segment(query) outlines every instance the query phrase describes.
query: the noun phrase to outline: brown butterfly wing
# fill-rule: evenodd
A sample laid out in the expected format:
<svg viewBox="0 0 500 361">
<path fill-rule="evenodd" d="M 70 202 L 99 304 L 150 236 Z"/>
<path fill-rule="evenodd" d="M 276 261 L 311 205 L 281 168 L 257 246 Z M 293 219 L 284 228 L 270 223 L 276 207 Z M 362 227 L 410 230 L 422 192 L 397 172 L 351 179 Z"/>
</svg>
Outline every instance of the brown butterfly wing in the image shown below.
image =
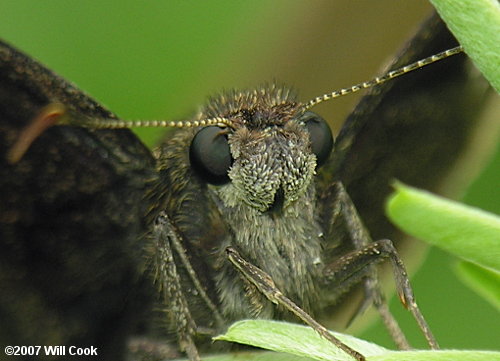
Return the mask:
<svg viewBox="0 0 500 361">
<path fill-rule="evenodd" d="M 74 127 L 52 127 L 39 136 L 17 164 L 8 164 L 5 156 L 23 128 L 31 121 L 44 105 L 56 101 L 64 104 L 73 111 L 96 117 L 116 117 L 78 89 L 30 58 L 5 43 L 0 42 L 0 289 L 0 338 L 2 344 L 25 345 L 77 345 L 98 347 L 100 359 L 121 359 L 126 336 L 148 302 L 149 280 L 143 280 L 141 241 L 146 230 L 144 215 L 150 205 L 144 203 L 145 193 L 155 178 L 154 161 L 148 149 L 128 130 L 111 130 L 95 131 Z"/>
<path fill-rule="evenodd" d="M 479 119 L 490 90 L 487 83 L 475 70 L 466 56 L 462 54 L 431 65 L 370 89 L 346 120 L 337 138 L 333 155 L 320 172 L 320 217 L 327 232 L 327 239 L 332 242 L 329 252 L 331 261 L 353 247 L 343 224 L 330 225 L 329 220 L 333 211 L 334 195 L 331 186 L 332 181 L 339 180 L 343 182 L 373 240 L 390 238 L 399 250 L 407 266 L 411 269 L 421 262 L 424 251 L 421 243 L 406 238 L 389 221 L 384 214 L 384 203 L 391 191 L 391 183 L 396 180 L 418 187 L 448 195 L 456 194 L 456 189 L 448 188 L 449 175 L 468 151 L 476 129 L 481 125 Z M 439 17 L 435 14 L 424 22 L 414 37 L 409 41 L 386 69 L 381 74 L 459 45 Z M 336 308 L 336 317 L 345 325 L 359 305 L 351 292 L 348 302 Z M 392 288 L 391 272 L 383 272 L 384 284 Z"/>
<path fill-rule="evenodd" d="M 338 179 L 342 181 L 374 238 L 391 238 L 394 229 L 383 214 L 383 204 L 391 188 L 391 183 L 396 179 L 417 187 L 443 192 L 447 175 L 467 149 L 475 130 L 480 124 L 478 118 L 481 114 L 489 91 L 486 81 L 478 75 L 465 55 L 458 55 L 370 89 L 347 119 L 336 140 L 334 154 L 323 172 L 333 179 Z M 458 45 L 438 16 L 434 15 L 427 20 L 386 70 L 400 67 Z"/>
</svg>

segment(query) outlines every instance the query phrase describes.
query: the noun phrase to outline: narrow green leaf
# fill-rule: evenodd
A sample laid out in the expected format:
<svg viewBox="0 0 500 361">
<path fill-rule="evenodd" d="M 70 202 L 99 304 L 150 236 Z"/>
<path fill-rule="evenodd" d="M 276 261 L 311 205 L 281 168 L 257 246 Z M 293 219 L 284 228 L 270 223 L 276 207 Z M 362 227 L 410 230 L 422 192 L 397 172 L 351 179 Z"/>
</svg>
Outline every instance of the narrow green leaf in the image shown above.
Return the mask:
<svg viewBox="0 0 500 361">
<path fill-rule="evenodd" d="M 294 324 L 275 321 L 263 320 L 246 320 L 237 322 L 231 326 L 225 334 L 215 338 L 215 340 L 222 340 L 236 342 L 263 348 L 275 351 L 289 353 L 304 357 L 308 357 L 318 360 L 352 361 L 353 359 L 343 351 L 321 337 L 309 327 Z M 366 356 L 371 356 L 387 352 L 388 350 L 382 347 L 366 341 L 358 339 L 352 336 L 331 332 L 338 338 L 352 348 Z"/>
<path fill-rule="evenodd" d="M 496 361 L 500 360 L 500 353 L 489 351 L 481 351 L 473 350 L 467 351 L 445 350 L 439 351 L 401 351 L 389 352 L 385 354 L 371 357 L 368 357 L 367 361 Z M 203 357 L 203 361 L 307 361 L 313 359 L 292 355 L 273 352 L 240 352 L 236 353 L 222 355 Z"/>
<path fill-rule="evenodd" d="M 202 359 L 204 361 L 310 361 L 314 359 L 306 357 L 302 357 L 290 354 L 284 353 L 280 353 L 268 351 L 240 351 L 238 352 L 230 353 L 211 356 L 203 356 Z M 182 361 L 188 361 L 187 359 Z"/>
<path fill-rule="evenodd" d="M 407 233 L 426 241 L 462 258 L 491 269 L 500 270 L 500 218 L 494 215 L 475 208 L 466 206 L 401 184 L 395 184 L 396 191 L 387 202 L 386 209 L 387 214 L 392 221 Z"/>
<path fill-rule="evenodd" d="M 500 6 L 497 0 L 430 0 L 435 7 L 449 28 L 465 49 L 465 51 L 472 59 L 478 68 L 490 82 L 493 87 L 500 93 Z"/>
<path fill-rule="evenodd" d="M 352 361 L 353 359 L 319 336 L 311 329 L 305 326 L 283 322 L 263 320 L 248 320 L 237 322 L 230 327 L 226 334 L 216 337 L 215 340 L 222 340 L 236 342 L 291 354 L 287 355 L 264 352 L 246 352 L 229 355 L 215 356 L 203 359 L 210 361 L 235 361 L 239 360 L 252 361 L 270 361 L 281 360 L 304 361 L 308 359 L 339 361 Z M 490 361 L 500 361 L 500 353 L 487 351 L 425 350 L 401 351 L 393 351 L 354 337 L 338 333 L 332 332 L 335 336 L 367 357 L 367 361 Z"/>
<path fill-rule="evenodd" d="M 416 351 L 398 351 L 389 353 L 371 358 L 368 358 L 368 361 L 443 361 L 500 361 L 500 352 L 469 350 L 465 351 L 451 350 L 441 350 L 437 351 L 420 350 Z"/>
<path fill-rule="evenodd" d="M 456 271 L 461 280 L 476 292 L 491 303 L 496 309 L 500 311 L 500 272 L 493 271 L 468 262 L 462 261 L 457 264 Z"/>
</svg>

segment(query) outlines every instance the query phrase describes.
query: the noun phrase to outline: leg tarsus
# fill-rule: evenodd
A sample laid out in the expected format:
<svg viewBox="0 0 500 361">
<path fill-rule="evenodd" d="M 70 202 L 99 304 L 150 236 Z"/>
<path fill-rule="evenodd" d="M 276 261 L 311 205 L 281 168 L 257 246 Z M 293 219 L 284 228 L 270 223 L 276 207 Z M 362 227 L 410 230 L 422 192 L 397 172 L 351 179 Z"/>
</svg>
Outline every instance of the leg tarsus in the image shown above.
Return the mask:
<svg viewBox="0 0 500 361">
<path fill-rule="evenodd" d="M 410 284 L 406 270 L 395 248 L 390 240 L 385 239 L 377 242 L 373 242 L 362 248 L 351 252 L 341 258 L 325 270 L 325 278 L 333 284 L 338 285 L 342 288 L 348 289 L 364 277 L 368 277 L 365 284 L 367 296 L 373 300 L 373 304 L 380 314 L 385 325 L 399 348 L 404 349 L 408 349 L 409 345 L 397 322 L 390 312 L 379 286 L 376 278 L 370 275 L 370 268 L 388 259 L 391 261 L 398 294 L 403 304 L 412 314 L 423 333 L 429 345 L 433 349 L 438 349 L 439 347 L 428 325 L 418 307 Z"/>
<path fill-rule="evenodd" d="M 270 276 L 259 268 L 246 261 L 233 247 L 227 247 L 226 252 L 230 261 L 246 279 L 250 282 L 264 295 L 273 303 L 278 304 L 294 314 L 305 323 L 313 328 L 318 334 L 332 343 L 359 361 L 366 361 L 365 357 L 361 354 L 345 344 L 330 333 L 327 329 L 312 318 L 308 313 L 303 310 L 287 297 L 275 286 L 274 282 Z"/>
<path fill-rule="evenodd" d="M 431 331 L 429 326 L 417 305 L 415 298 L 409 279 L 406 269 L 398 253 L 393 244 L 390 240 L 385 239 L 375 243 L 381 244 L 390 259 L 393 266 L 394 276 L 396 280 L 396 284 L 399 297 L 402 303 L 412 314 L 423 333 L 429 345 L 433 349 L 439 349 L 439 346 L 434 336 Z"/>
<path fill-rule="evenodd" d="M 340 279 L 340 286 L 348 288 L 358 282 L 361 277 L 365 277 L 365 293 L 368 300 L 370 298 L 399 349 L 408 349 L 410 346 L 396 320 L 390 312 L 378 282 L 378 277 L 375 265 L 388 257 L 391 261 L 399 297 L 405 308 L 409 309 L 423 333 L 429 345 L 433 350 L 439 347 L 426 321 L 417 306 L 405 267 L 394 246 L 390 240 L 382 240 L 374 243 L 362 222 L 353 203 L 341 182 L 337 182 L 335 186 L 337 201 L 341 203 L 342 214 L 352 242 L 356 250 L 340 258 L 338 262 L 335 262 L 335 266 L 326 270 L 326 278 Z M 357 257 L 357 261 L 351 265 L 347 264 Z M 352 267 L 350 271 L 345 270 L 348 266 Z M 335 274 L 335 268 L 341 277 Z M 366 307 L 364 302 L 360 307 Z"/>
</svg>

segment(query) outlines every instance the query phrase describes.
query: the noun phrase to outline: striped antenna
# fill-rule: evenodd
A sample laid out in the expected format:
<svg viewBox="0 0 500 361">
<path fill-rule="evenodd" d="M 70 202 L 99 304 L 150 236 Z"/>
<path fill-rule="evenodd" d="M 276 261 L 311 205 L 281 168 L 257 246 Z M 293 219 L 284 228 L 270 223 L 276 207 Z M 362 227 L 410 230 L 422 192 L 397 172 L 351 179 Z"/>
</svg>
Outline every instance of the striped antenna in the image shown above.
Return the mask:
<svg viewBox="0 0 500 361">
<path fill-rule="evenodd" d="M 19 137 L 7 152 L 7 161 L 11 164 L 18 162 L 29 148 L 35 139 L 49 127 L 57 125 L 69 125 L 95 129 L 111 129 L 141 127 L 174 127 L 181 128 L 205 126 L 216 125 L 222 127 L 233 127 L 233 123 L 229 119 L 221 117 L 217 117 L 206 119 L 187 121 L 144 120 L 126 121 L 118 119 L 102 118 L 93 118 L 68 109 L 64 104 L 58 103 L 50 103 L 41 109 L 38 114 L 20 133 Z"/>
<path fill-rule="evenodd" d="M 219 117 L 197 120 L 174 121 L 160 120 L 123 120 L 119 119 L 83 117 L 79 114 L 75 114 L 75 117 L 68 117 L 58 124 L 68 124 L 96 129 L 112 129 L 123 128 L 146 127 L 169 127 L 184 128 L 215 125 L 223 127 L 224 126 L 232 127 L 232 123 L 228 118 Z"/>
<path fill-rule="evenodd" d="M 348 88 L 344 88 L 315 98 L 304 104 L 301 111 L 305 111 L 318 104 L 323 102 L 349 94 L 384 83 L 392 79 L 408 73 L 425 66 L 463 52 L 462 46 L 457 46 L 457 47 L 450 49 L 400 68 L 389 72 L 381 77 L 377 77 L 369 81 L 363 82 Z"/>
</svg>

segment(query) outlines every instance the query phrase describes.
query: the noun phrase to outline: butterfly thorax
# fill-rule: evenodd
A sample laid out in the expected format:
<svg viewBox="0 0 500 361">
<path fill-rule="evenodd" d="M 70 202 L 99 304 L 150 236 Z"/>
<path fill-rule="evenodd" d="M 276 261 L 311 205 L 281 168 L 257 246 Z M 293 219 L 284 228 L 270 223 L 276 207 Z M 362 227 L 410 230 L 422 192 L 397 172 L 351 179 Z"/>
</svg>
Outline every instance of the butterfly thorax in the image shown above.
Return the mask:
<svg viewBox="0 0 500 361">
<path fill-rule="evenodd" d="M 232 97 L 230 101 L 220 99 L 211 103 L 219 112 L 236 115 L 235 128 L 228 132 L 228 141 L 233 161 L 228 173 L 230 180 L 227 184 L 210 186 L 211 196 L 231 233 L 220 246 L 221 258 L 225 247 L 232 245 L 249 261 L 269 274 L 282 292 L 306 309 L 317 303 L 317 286 L 321 265 L 321 244 L 322 232 L 316 219 L 314 179 L 317 157 L 311 152 L 311 143 L 303 122 L 296 118 L 297 105 L 285 90 L 274 89 L 244 93 Z M 272 317 L 275 308 L 243 280 L 226 260 L 216 276 L 223 312 L 232 319 L 252 316 Z"/>
<path fill-rule="evenodd" d="M 305 309 L 310 310 L 318 303 L 318 280 L 322 269 L 321 250 L 322 231 L 315 218 L 314 186 L 309 187 L 300 198 L 280 211 L 262 212 L 244 203 L 235 200 L 235 195 L 239 193 L 232 184 L 213 190 L 213 196 L 217 201 L 218 207 L 230 230 L 230 235 L 221 245 L 221 256 L 224 257 L 223 249 L 230 245 L 238 249 L 246 259 L 269 274 L 281 291 Z M 276 308 L 243 279 L 226 260 L 216 276 L 217 287 L 224 312 L 230 319 L 239 319 L 254 316 L 269 318 L 275 317 Z"/>
</svg>

